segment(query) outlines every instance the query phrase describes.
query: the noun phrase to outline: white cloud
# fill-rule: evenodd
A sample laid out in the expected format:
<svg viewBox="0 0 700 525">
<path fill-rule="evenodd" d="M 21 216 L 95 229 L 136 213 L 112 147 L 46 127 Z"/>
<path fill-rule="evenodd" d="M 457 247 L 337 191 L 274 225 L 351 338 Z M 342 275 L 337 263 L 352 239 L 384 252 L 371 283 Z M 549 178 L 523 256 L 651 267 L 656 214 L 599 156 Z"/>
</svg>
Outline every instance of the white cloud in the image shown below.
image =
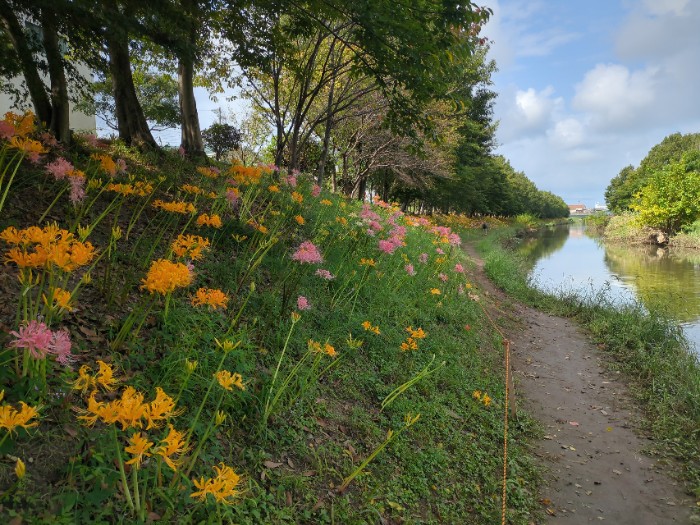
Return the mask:
<svg viewBox="0 0 700 525">
<path fill-rule="evenodd" d="M 630 71 L 627 67 L 617 64 L 599 64 L 586 73 L 582 82 L 576 85 L 576 93 L 573 99 L 573 107 L 581 111 L 590 112 L 593 123 L 599 126 L 626 127 L 633 124 L 642 117 L 644 112 L 650 110 L 655 100 L 656 95 L 655 90 L 655 68 L 648 68 L 638 71 Z"/>
<path fill-rule="evenodd" d="M 515 97 L 515 104 L 522 118 L 521 121 L 526 127 L 538 127 L 546 123 L 549 119 L 555 102 L 549 97 L 553 92 L 551 86 L 538 93 L 535 89 L 531 88 L 525 91 L 518 90 Z"/>
<path fill-rule="evenodd" d="M 580 121 L 575 118 L 570 117 L 559 121 L 555 124 L 553 129 L 548 130 L 548 135 L 554 144 L 566 148 L 573 148 L 582 144 L 584 141 L 586 133 L 584 127 Z"/>
<path fill-rule="evenodd" d="M 691 0 L 644 0 L 644 6 L 651 14 L 659 16 L 670 14 L 677 16 L 683 16 L 688 14 L 687 7 Z"/>
<path fill-rule="evenodd" d="M 554 97 L 554 89 L 549 86 L 540 91 L 530 88 L 523 90 L 513 88 L 502 91 L 499 95 L 499 103 L 496 108 L 496 115 L 500 122 L 499 127 L 499 137 L 504 140 L 519 140 L 525 137 L 530 137 L 544 133 L 551 124 L 555 114 L 559 113 L 563 102 L 562 98 Z"/>
<path fill-rule="evenodd" d="M 541 1 L 529 0 L 503 1 L 508 4 L 507 9 L 502 8 L 500 0 L 483 0 L 483 5 L 493 10 L 493 14 L 482 31 L 483 35 L 491 41 L 489 57 L 497 61 L 500 67 L 509 67 L 519 57 L 537 57 L 550 55 L 559 47 L 580 37 L 580 33 L 565 30 L 560 27 L 544 26 L 544 28 L 538 28 L 547 10 L 547 5 Z"/>
<path fill-rule="evenodd" d="M 516 54 L 523 57 L 534 56 L 545 56 L 550 54 L 557 48 L 576 39 L 580 36 L 578 33 L 566 32 L 556 29 L 551 29 L 546 31 L 523 34 L 518 40 Z"/>
</svg>

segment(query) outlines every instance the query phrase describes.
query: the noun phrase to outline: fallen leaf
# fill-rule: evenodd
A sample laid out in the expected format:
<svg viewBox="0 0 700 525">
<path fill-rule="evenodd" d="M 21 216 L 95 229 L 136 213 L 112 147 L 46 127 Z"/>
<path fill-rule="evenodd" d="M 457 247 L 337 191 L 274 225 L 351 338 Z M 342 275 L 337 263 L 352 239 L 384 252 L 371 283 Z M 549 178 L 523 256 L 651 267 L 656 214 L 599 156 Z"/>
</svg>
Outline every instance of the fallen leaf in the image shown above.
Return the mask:
<svg viewBox="0 0 700 525">
<path fill-rule="evenodd" d="M 569 423 L 571 426 L 578 427 L 579 425 L 579 423 L 574 421 L 570 421 Z"/>
<path fill-rule="evenodd" d="M 83 325 L 81 325 L 77 328 L 86 336 L 91 337 L 96 337 L 98 333 L 94 330 L 87 327 Z"/>
<path fill-rule="evenodd" d="M 263 465 L 268 468 L 272 469 L 280 467 L 283 464 L 280 462 L 275 462 L 268 460 L 267 460 L 263 462 Z"/>
<path fill-rule="evenodd" d="M 392 508 L 400 512 L 406 510 L 400 504 L 387 500 L 387 504 Z"/>
<path fill-rule="evenodd" d="M 295 468 L 295 466 L 291 458 L 288 458 L 287 460 L 287 464 L 288 464 L 290 468 Z"/>
</svg>

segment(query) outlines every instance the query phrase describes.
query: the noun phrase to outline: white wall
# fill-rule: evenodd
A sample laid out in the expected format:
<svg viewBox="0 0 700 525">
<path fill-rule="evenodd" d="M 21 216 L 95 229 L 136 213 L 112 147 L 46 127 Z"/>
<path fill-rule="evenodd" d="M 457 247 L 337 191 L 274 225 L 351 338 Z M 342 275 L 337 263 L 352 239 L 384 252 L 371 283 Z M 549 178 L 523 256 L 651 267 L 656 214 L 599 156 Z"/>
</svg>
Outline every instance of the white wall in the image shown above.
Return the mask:
<svg viewBox="0 0 700 525">
<path fill-rule="evenodd" d="M 94 115 L 89 115 L 73 109 L 73 105 L 71 102 L 70 107 L 70 128 L 77 131 L 88 131 L 92 133 L 96 133 L 96 119 Z M 28 108 L 34 110 L 30 100 L 27 101 L 25 108 L 18 108 L 12 104 L 13 100 L 10 96 L 4 93 L 0 93 L 0 119 L 7 111 L 21 112 Z M 77 69 L 85 78 L 91 78 L 91 71 L 83 64 L 78 64 Z M 23 78 L 17 77 L 10 80 L 11 85 L 19 86 Z M 48 86 L 47 78 L 42 74 L 42 78 Z"/>
</svg>

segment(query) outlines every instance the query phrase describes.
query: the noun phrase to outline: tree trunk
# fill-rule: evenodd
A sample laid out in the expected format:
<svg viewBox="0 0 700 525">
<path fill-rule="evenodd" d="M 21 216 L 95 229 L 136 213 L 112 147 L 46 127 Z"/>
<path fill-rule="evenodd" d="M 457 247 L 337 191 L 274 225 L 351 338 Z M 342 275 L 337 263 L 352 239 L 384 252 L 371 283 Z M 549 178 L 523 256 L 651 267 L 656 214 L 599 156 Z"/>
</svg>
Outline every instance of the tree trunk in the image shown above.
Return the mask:
<svg viewBox="0 0 700 525">
<path fill-rule="evenodd" d="M 51 121 L 52 110 L 51 103 L 44 84 L 40 77 L 37 64 L 34 59 L 22 25 L 11 8 L 5 0 L 0 0 L 0 18 L 12 45 L 16 51 L 37 117 L 42 126 L 47 126 Z"/>
<path fill-rule="evenodd" d="M 187 52 L 179 58 L 178 71 L 178 83 L 179 101 L 182 120 L 181 129 L 181 144 L 184 149 L 186 154 L 190 157 L 205 157 L 205 153 L 204 148 L 194 93 L 194 64 L 191 56 L 187 56 Z"/>
<path fill-rule="evenodd" d="M 366 189 L 367 182 L 365 177 L 363 175 L 358 182 L 357 187 L 357 198 L 360 202 L 364 201 Z"/>
<path fill-rule="evenodd" d="M 70 113 L 67 82 L 60 49 L 58 33 L 53 22 L 53 14 L 44 8 L 41 13 L 41 20 L 43 31 L 43 40 L 48 66 L 51 88 L 51 96 L 52 110 L 49 128 L 54 134 L 58 140 L 65 144 L 70 144 Z"/>
<path fill-rule="evenodd" d="M 326 163 L 327 163 L 331 132 L 333 124 L 333 111 L 332 111 L 335 83 L 335 79 L 332 79 L 330 85 L 327 106 L 327 117 L 325 126 L 321 158 L 319 163 L 317 175 L 317 184 L 322 185 L 325 172 Z"/>
<path fill-rule="evenodd" d="M 194 66 L 199 32 L 201 28 L 201 16 L 197 0 L 180 0 L 180 7 L 183 13 L 186 30 L 187 46 L 178 54 L 178 91 L 181 116 L 181 146 L 188 157 L 206 157 L 194 93 Z"/>
<path fill-rule="evenodd" d="M 140 103 L 137 97 L 131 69 L 127 38 L 125 34 L 121 34 L 109 28 L 107 38 L 110 73 L 112 77 L 119 135 L 127 144 L 143 147 L 158 148 L 149 128 Z"/>
</svg>

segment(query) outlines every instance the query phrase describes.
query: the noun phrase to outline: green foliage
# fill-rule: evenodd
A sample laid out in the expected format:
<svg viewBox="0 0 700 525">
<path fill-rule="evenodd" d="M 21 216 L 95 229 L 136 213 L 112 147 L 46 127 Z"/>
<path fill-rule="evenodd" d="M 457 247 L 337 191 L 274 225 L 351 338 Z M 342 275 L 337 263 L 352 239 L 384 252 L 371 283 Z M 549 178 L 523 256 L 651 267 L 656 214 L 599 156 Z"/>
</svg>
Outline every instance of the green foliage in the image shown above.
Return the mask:
<svg viewBox="0 0 700 525">
<path fill-rule="evenodd" d="M 622 169 L 618 175 L 612 179 L 606 190 L 605 195 L 606 202 L 610 210 L 615 213 L 621 213 L 632 208 L 637 193 L 648 184 L 651 177 L 669 163 L 679 161 L 685 152 L 697 150 L 700 145 L 700 134 L 685 134 L 676 133 L 666 137 L 658 144 L 654 146 L 636 169 L 632 166 L 628 166 Z"/>
<path fill-rule="evenodd" d="M 639 219 L 642 224 L 661 229 L 667 233 L 671 234 L 675 233 L 682 227 L 690 224 L 700 217 L 700 173 L 696 167 L 698 152 L 685 153 L 680 160 L 671 162 L 652 174 L 647 183 L 641 190 L 631 208 L 639 212 Z"/>
<path fill-rule="evenodd" d="M 202 132 L 202 137 L 206 146 L 214 152 L 216 160 L 219 161 L 226 154 L 239 148 L 241 141 L 241 132 L 235 126 L 225 123 L 215 123 Z"/>
<path fill-rule="evenodd" d="M 181 118 L 178 100 L 178 89 L 177 82 L 169 73 L 155 72 L 140 66 L 140 62 L 135 61 L 133 76 L 139 102 L 143 110 L 145 118 L 149 121 L 152 130 L 158 130 L 179 127 Z M 92 113 L 100 116 L 111 129 L 117 130 L 116 110 L 113 85 L 110 75 L 101 80 L 92 84 L 93 95 L 89 98 L 83 99 L 77 107 L 88 114 Z"/>
</svg>

